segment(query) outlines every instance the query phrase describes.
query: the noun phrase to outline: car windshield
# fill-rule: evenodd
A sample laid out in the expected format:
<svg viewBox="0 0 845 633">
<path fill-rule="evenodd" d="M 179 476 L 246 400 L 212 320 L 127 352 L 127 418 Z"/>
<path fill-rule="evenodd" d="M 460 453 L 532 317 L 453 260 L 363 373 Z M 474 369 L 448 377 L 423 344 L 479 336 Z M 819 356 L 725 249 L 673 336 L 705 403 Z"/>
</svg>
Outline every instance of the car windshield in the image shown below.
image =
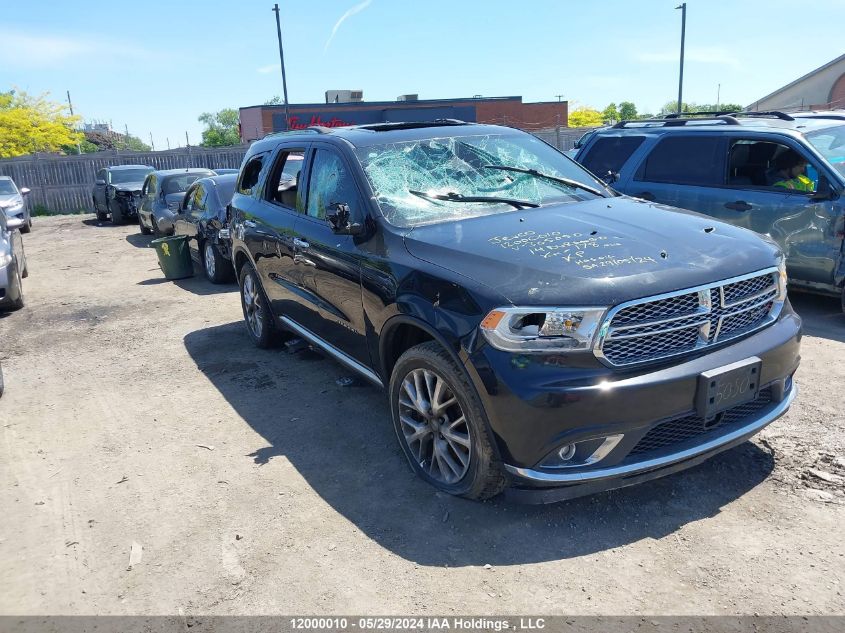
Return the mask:
<svg viewBox="0 0 845 633">
<path fill-rule="evenodd" d="M 825 158 L 830 164 L 842 174 L 845 175 L 845 124 L 832 127 L 828 127 L 814 132 L 806 133 L 806 137 L 812 144 Z"/>
<path fill-rule="evenodd" d="M 370 183 L 381 211 L 388 222 L 399 227 L 409 227 L 511 211 L 521 202 L 526 207 L 589 200 L 608 193 L 603 184 L 592 177 L 578 165 L 536 137 L 521 133 L 443 137 L 362 147 L 356 150 L 356 154 Z M 562 182 L 555 182 L 553 178 L 562 178 L 582 184 L 596 193 Z M 508 201 L 487 200 L 471 201 L 466 198 L 500 198 Z M 517 168 L 513 170 L 505 170 L 500 167 Z M 523 174 L 518 170 L 532 170 Z"/>
<path fill-rule="evenodd" d="M 136 182 L 143 182 L 147 174 L 149 174 L 151 170 L 145 169 L 134 169 L 130 170 L 117 170 L 110 172 L 110 182 L 113 184 L 122 184 Z"/>
<path fill-rule="evenodd" d="M 169 177 L 162 183 L 161 188 L 165 195 L 185 192 L 192 183 L 201 178 L 213 175 L 209 173 L 188 173 Z"/>
<path fill-rule="evenodd" d="M 0 180 L 0 195 L 9 195 L 18 193 L 18 192 L 14 184 L 11 180 Z"/>
</svg>

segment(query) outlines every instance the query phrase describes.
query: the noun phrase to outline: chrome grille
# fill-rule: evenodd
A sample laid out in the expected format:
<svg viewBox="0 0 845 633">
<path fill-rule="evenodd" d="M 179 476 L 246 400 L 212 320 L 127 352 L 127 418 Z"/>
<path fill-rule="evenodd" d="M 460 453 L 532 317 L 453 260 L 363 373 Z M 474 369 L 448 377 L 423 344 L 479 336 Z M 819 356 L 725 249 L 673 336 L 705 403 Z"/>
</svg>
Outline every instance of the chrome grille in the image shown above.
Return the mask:
<svg viewBox="0 0 845 633">
<path fill-rule="evenodd" d="M 614 366 L 624 366 L 648 362 L 690 352 L 746 334 L 773 321 L 783 304 L 778 299 L 779 291 L 777 270 L 773 269 L 709 285 L 627 303 L 611 310 L 600 330 L 596 354 Z"/>
</svg>

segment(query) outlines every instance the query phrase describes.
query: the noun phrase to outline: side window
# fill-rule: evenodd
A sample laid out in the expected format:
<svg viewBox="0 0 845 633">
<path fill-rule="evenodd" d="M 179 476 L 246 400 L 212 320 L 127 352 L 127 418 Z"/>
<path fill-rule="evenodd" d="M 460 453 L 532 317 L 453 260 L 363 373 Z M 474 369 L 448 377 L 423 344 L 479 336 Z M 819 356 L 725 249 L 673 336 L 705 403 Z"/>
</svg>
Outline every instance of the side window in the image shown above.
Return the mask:
<svg viewBox="0 0 845 633">
<path fill-rule="evenodd" d="M 816 190 L 816 177 L 812 178 L 807 175 L 808 161 L 796 151 L 782 144 L 772 142 L 749 139 L 732 140 L 728 161 L 728 181 L 730 185 L 742 187 L 764 187 L 786 192 L 797 190 L 811 192 Z"/>
<path fill-rule="evenodd" d="M 329 207 L 334 203 L 341 203 L 348 204 L 353 216 L 359 215 L 361 211 L 358 192 L 353 179 L 339 155 L 332 151 L 324 149 L 316 149 L 312 163 L 308 185 L 307 208 L 307 215 L 320 219 L 325 219 Z"/>
<path fill-rule="evenodd" d="M 152 174 L 148 176 L 142 189 L 142 195 L 146 195 L 153 196 L 157 193 L 157 178 Z"/>
<path fill-rule="evenodd" d="M 268 179 L 268 186 L 265 192 L 268 200 L 277 204 L 302 212 L 304 209 L 302 192 L 299 188 L 300 176 L 304 161 L 304 150 L 297 149 L 280 152 Z"/>
<path fill-rule="evenodd" d="M 609 172 L 619 172 L 626 162 L 645 140 L 644 136 L 614 136 L 610 137 L 600 137 L 594 142 L 580 162 L 589 170 L 601 178 Z"/>
<path fill-rule="evenodd" d="M 191 216 L 199 217 L 206 209 L 207 192 L 202 184 L 198 184 L 193 190 L 191 197 Z"/>
<path fill-rule="evenodd" d="M 239 193 L 252 196 L 258 184 L 264 161 L 267 155 L 266 152 L 255 156 L 250 159 L 241 171 L 240 180 L 238 186 Z"/>
<path fill-rule="evenodd" d="M 681 136 L 668 134 L 657 143 L 636 175 L 636 180 L 654 182 L 711 186 L 720 186 L 724 184 L 723 161 L 720 155 L 721 138 L 709 136 Z"/>
</svg>

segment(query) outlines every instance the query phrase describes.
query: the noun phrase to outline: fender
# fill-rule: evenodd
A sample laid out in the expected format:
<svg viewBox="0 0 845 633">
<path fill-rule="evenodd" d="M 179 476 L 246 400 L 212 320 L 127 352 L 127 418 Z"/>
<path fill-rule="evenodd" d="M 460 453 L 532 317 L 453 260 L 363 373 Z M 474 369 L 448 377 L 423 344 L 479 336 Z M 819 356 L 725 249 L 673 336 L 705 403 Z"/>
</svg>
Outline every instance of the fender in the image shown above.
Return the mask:
<svg viewBox="0 0 845 633">
<path fill-rule="evenodd" d="M 464 368 L 464 362 L 456 351 L 454 345 L 449 343 L 445 337 L 428 323 L 417 317 L 406 314 L 398 314 L 388 319 L 382 327 L 378 335 L 379 343 L 379 365 L 380 372 L 385 380 L 385 384 L 389 383 L 390 374 L 387 370 L 388 345 L 391 341 L 391 332 L 398 326 L 404 324 L 412 325 L 424 331 L 443 347 L 460 367 Z"/>
</svg>

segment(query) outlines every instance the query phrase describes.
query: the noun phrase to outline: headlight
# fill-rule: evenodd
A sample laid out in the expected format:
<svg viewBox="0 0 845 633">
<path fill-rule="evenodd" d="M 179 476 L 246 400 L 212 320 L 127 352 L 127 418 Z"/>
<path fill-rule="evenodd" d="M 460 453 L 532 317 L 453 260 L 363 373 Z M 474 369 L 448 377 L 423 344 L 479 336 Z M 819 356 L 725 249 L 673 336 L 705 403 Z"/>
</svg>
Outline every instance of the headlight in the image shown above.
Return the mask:
<svg viewBox="0 0 845 633">
<path fill-rule="evenodd" d="M 787 283 L 788 279 L 787 274 L 785 256 L 781 255 L 778 265 L 778 284 L 779 290 L 778 301 L 785 301 L 787 297 Z"/>
<path fill-rule="evenodd" d="M 4 208 L 4 211 L 8 214 L 15 214 L 23 210 L 24 202 L 20 200 L 20 202 L 12 204 Z"/>
<path fill-rule="evenodd" d="M 582 351 L 591 349 L 599 326 L 607 310 L 605 307 L 544 308 L 540 307 L 504 307 L 493 310 L 482 320 L 480 327 L 487 341 L 494 347 L 503 351 L 523 353 L 565 351 Z"/>
</svg>

